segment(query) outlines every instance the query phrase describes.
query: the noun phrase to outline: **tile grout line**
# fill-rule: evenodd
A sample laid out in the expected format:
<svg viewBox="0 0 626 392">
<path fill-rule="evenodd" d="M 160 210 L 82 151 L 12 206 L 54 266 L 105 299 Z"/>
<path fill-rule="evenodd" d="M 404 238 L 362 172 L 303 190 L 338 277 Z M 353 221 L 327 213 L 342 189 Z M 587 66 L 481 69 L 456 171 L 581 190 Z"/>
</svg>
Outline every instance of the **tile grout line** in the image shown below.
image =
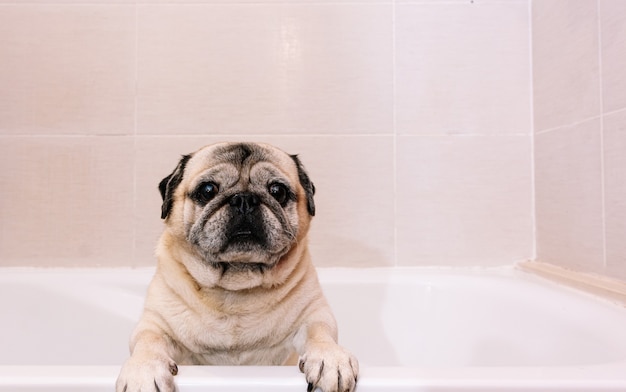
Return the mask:
<svg viewBox="0 0 626 392">
<path fill-rule="evenodd" d="M 137 159 L 138 147 L 138 131 L 137 127 L 138 121 L 138 4 L 134 4 L 134 9 L 134 65 L 134 103 L 133 130 L 133 207 L 132 252 L 132 261 L 133 265 L 138 265 L 137 254 L 137 223 L 138 219 L 137 208 L 138 196 L 137 198 L 138 163 Z"/>
<path fill-rule="evenodd" d="M 398 176 L 397 163 L 398 159 L 397 154 L 397 141 L 398 137 L 397 122 L 396 86 L 397 71 L 396 54 L 396 35 L 397 29 L 396 22 L 397 2 L 393 0 L 392 7 L 391 21 L 392 35 L 391 34 L 392 42 L 392 129 L 393 133 L 392 146 L 392 151 L 393 191 L 393 265 L 397 267 L 399 265 L 398 250 L 398 192 Z"/>
<path fill-rule="evenodd" d="M 608 266 L 607 259 L 606 217 L 606 211 L 605 180 L 606 175 L 605 172 L 604 135 L 604 106 L 603 93 L 602 50 L 602 37 L 601 14 L 601 4 L 600 0 L 597 0 L 597 20 L 598 42 L 598 55 L 599 83 L 600 117 L 600 149 L 601 193 L 602 245 L 602 252 L 603 272 L 605 273 Z"/>
<path fill-rule="evenodd" d="M 603 117 L 609 116 L 620 113 L 626 112 L 626 108 L 622 108 L 603 113 L 598 114 L 600 115 L 592 116 L 588 117 L 581 120 L 566 124 L 549 128 L 536 132 L 536 135 L 540 135 L 564 129 L 575 127 L 584 123 L 595 120 L 599 120 L 603 122 Z M 600 96 L 600 100 L 601 112 L 603 109 L 603 100 Z M 602 86 L 600 86 L 600 92 L 602 95 Z"/>
<path fill-rule="evenodd" d="M 241 133 L 223 134 L 204 134 L 200 133 L 194 134 L 140 134 L 133 131 L 129 133 L 101 134 L 103 133 L 89 134 L 53 133 L 49 134 L 0 134 L 0 138 L 102 138 L 123 138 L 121 137 L 142 139 L 143 138 L 169 138 L 174 139 L 197 138 L 223 138 L 274 137 L 297 138 L 303 137 L 322 138 L 351 138 L 355 137 L 364 138 L 391 138 L 393 141 L 398 136 L 409 138 L 446 138 L 450 137 L 469 138 L 498 138 L 521 137 L 528 137 L 528 133 L 491 134 L 477 133 L 460 134 L 460 133 L 449 134 L 441 133 L 407 134 L 395 132 L 389 133 L 372 133 L 364 134 L 360 133 L 350 134 L 294 134 L 280 133 L 272 134 L 268 133 L 250 134 Z M 541 134 L 569 127 L 565 126 L 545 131 L 537 132 Z M 587 121 L 598 119 L 597 116 L 570 126 L 578 125 Z M 605 114 L 610 115 L 621 112 L 626 110 L 624 109 Z"/>
<path fill-rule="evenodd" d="M 536 180 L 535 144 L 534 105 L 534 68 L 533 45 L 532 1 L 530 0 L 528 4 L 529 38 L 528 36 L 529 46 L 529 64 L 530 76 L 529 81 L 530 95 L 529 99 L 530 111 L 530 153 L 531 199 L 531 259 L 536 261 L 538 256 L 537 251 L 538 236 L 537 223 L 537 203 Z"/>
<path fill-rule="evenodd" d="M 564 129 L 572 128 L 591 121 L 600 119 L 601 115 L 594 115 L 596 116 L 591 116 L 578 121 L 549 128 L 541 130 L 536 132 L 536 135 L 541 135 L 557 131 Z"/>
</svg>

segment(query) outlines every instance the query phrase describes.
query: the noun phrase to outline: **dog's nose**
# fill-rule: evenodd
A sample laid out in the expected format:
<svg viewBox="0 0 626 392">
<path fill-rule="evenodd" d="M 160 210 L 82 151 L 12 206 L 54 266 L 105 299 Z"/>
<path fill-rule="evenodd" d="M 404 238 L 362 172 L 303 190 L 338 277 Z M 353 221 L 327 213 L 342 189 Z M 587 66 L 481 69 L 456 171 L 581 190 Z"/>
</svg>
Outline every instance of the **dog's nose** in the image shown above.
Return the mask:
<svg viewBox="0 0 626 392">
<path fill-rule="evenodd" d="M 244 193 L 239 193 L 232 196 L 229 201 L 229 205 L 239 211 L 239 213 L 244 214 L 248 213 L 252 211 L 260 204 L 260 200 L 257 195 L 252 193 L 246 192 Z"/>
</svg>

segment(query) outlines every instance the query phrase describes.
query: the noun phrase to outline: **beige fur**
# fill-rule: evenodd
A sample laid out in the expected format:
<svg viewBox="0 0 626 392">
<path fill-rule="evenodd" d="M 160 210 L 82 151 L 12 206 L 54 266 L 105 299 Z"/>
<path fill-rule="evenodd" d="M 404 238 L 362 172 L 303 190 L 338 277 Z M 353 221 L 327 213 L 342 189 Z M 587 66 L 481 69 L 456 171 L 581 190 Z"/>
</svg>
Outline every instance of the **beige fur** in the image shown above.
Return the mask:
<svg viewBox="0 0 626 392">
<path fill-rule="evenodd" d="M 325 392 L 354 391 L 358 372 L 358 362 L 354 356 L 337 344 L 336 322 L 319 286 L 316 273 L 309 256 L 307 235 L 311 218 L 314 213 L 313 186 L 298 160 L 270 145 L 223 143 L 205 147 L 183 159 L 175 171 L 160 184 L 164 205 L 165 228 L 157 247 L 158 266 L 146 297 L 144 312 L 130 340 L 131 356 L 123 366 L 117 382 L 117 392 L 173 391 L 177 365 L 295 365 L 296 357 L 311 391 L 315 386 Z M 272 185 L 278 183 L 286 186 L 290 193 L 286 202 Z M 194 191 L 218 188 L 217 192 Z M 271 188 L 279 196 L 270 196 Z"/>
</svg>

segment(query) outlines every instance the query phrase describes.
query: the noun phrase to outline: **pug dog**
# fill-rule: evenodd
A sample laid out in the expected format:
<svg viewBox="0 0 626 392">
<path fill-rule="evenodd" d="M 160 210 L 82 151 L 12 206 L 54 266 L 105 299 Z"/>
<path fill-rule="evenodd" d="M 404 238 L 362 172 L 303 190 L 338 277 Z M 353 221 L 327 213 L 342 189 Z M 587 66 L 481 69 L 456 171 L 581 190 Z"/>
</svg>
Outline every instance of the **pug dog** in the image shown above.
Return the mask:
<svg viewBox="0 0 626 392">
<path fill-rule="evenodd" d="M 245 143 L 222 143 L 206 146 L 182 158 L 172 173 L 160 182 L 159 189 L 163 200 L 161 216 L 166 222 L 156 250 L 158 265 L 147 292 L 143 313 L 130 339 L 130 357 L 123 366 L 116 383 L 116 392 L 174 391 L 178 365 L 298 365 L 305 376 L 309 392 L 317 388 L 324 392 L 345 392 L 355 390 L 359 368 L 357 359 L 337 343 L 337 326 L 332 312 L 322 292 L 309 254 L 307 236 L 311 219 L 315 215 L 314 186 L 299 159 L 267 144 Z"/>
</svg>

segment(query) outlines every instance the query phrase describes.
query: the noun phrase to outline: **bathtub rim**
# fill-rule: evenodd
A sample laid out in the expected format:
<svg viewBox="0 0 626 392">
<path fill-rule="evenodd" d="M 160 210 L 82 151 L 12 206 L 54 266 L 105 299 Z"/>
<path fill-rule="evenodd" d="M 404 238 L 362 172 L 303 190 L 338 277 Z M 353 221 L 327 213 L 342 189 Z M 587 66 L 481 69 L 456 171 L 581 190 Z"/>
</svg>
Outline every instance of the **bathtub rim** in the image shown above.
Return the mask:
<svg viewBox="0 0 626 392">
<path fill-rule="evenodd" d="M 387 390 L 406 390 L 416 388 L 458 388 L 470 390 L 487 390 L 512 387 L 527 390 L 581 391 L 585 390 L 604 391 L 626 391 L 626 361 L 610 364 L 586 366 L 558 367 L 473 367 L 451 368 L 403 367 L 365 367 L 361 369 L 358 385 L 361 390 L 376 390 L 383 387 Z M 175 379 L 178 386 L 186 391 L 204 391 L 212 389 L 223 391 L 241 391 L 254 386 L 256 391 L 292 391 L 303 390 L 305 383 L 304 377 L 295 366 L 181 366 L 179 374 Z M 119 373 L 120 366 L 0 366 L 0 391 L 12 391 L 22 387 L 31 390 L 54 388 L 71 390 L 76 388 L 91 387 L 110 391 Z"/>
</svg>

